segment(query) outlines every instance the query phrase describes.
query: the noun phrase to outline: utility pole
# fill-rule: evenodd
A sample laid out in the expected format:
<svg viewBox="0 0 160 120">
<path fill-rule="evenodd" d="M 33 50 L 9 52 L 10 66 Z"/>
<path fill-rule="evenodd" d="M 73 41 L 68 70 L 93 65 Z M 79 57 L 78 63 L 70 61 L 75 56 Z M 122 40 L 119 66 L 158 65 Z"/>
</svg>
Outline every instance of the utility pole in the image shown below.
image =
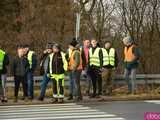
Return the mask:
<svg viewBox="0 0 160 120">
<path fill-rule="evenodd" d="M 74 0 L 74 3 L 77 4 L 78 8 L 78 10 L 76 10 L 76 28 L 75 37 L 77 41 L 80 36 L 80 24 L 81 16 L 79 8 L 79 2 L 78 4 L 77 0 Z"/>
<path fill-rule="evenodd" d="M 80 17 L 81 19 L 80 13 L 76 13 L 76 40 L 78 40 L 80 33 Z"/>
</svg>

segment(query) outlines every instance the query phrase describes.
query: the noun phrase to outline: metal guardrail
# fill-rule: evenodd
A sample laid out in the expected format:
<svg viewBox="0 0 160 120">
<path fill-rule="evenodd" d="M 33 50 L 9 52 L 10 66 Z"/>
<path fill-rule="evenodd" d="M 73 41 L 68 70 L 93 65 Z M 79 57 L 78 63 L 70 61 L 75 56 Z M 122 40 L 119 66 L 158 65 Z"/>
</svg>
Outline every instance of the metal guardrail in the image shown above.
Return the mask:
<svg viewBox="0 0 160 120">
<path fill-rule="evenodd" d="M 160 74 L 137 74 L 136 79 L 136 83 L 139 84 L 160 84 Z M 126 80 L 125 82 L 123 75 L 116 75 L 115 82 L 115 84 L 126 84 Z M 35 86 L 40 86 L 40 84 L 43 78 L 42 76 L 35 76 L 34 79 Z M 7 80 L 7 86 L 9 87 L 13 87 L 14 85 L 14 78 L 12 77 L 8 77 Z M 65 78 L 65 86 L 68 86 L 69 84 L 69 79 L 67 75 Z M 82 76 L 81 77 L 81 85 L 85 85 L 85 83 L 86 79 Z"/>
</svg>

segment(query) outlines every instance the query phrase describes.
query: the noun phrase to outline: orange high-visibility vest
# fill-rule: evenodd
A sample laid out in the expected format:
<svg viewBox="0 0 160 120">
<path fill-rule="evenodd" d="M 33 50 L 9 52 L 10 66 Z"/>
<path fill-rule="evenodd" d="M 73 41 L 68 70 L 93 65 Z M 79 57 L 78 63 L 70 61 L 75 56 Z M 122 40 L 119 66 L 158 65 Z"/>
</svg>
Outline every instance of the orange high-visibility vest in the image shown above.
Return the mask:
<svg viewBox="0 0 160 120">
<path fill-rule="evenodd" d="M 73 70 L 72 66 L 75 62 L 74 55 L 75 55 L 75 51 L 72 51 L 70 58 L 68 69 L 71 70 Z M 81 53 L 82 52 L 78 51 L 80 56 L 80 63 L 77 68 L 76 70 L 82 70 L 83 69 L 82 66 L 82 60 Z"/>
<path fill-rule="evenodd" d="M 133 45 L 128 48 L 126 46 L 124 50 L 125 60 L 127 62 L 133 62 L 131 61 L 135 60 L 136 57 L 133 53 L 133 48 L 137 46 Z"/>
</svg>

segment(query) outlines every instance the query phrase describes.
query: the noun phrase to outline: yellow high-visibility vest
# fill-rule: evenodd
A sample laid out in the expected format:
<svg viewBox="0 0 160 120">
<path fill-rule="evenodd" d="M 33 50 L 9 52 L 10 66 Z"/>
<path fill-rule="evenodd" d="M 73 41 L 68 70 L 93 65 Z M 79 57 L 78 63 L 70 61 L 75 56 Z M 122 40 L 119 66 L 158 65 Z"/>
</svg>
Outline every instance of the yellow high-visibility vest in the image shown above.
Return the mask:
<svg viewBox="0 0 160 120">
<path fill-rule="evenodd" d="M 95 66 L 100 67 L 100 63 L 99 52 L 101 48 L 97 47 L 95 51 L 94 52 L 93 54 L 92 51 L 93 48 L 90 48 L 89 51 L 89 58 L 90 66 L 94 65 Z"/>
<path fill-rule="evenodd" d="M 35 52 L 33 51 L 29 51 L 27 57 L 27 58 L 29 62 L 30 68 L 32 68 L 32 57 Z"/>
<path fill-rule="evenodd" d="M 3 65 L 5 53 L 4 51 L 0 49 L 0 70 L 2 70 L 3 69 Z"/>
<path fill-rule="evenodd" d="M 110 48 L 109 53 L 108 53 L 106 49 L 103 48 L 102 50 L 103 56 L 103 66 L 109 65 L 114 66 L 115 66 L 115 49 L 114 48 Z"/>
</svg>

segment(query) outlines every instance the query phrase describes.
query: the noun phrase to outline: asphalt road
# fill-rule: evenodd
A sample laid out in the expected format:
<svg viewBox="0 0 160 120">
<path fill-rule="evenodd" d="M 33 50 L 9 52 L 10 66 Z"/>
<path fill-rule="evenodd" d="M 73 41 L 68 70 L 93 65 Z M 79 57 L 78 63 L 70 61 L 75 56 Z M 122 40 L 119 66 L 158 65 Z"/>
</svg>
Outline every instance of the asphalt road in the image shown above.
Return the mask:
<svg viewBox="0 0 160 120">
<path fill-rule="evenodd" d="M 123 118 L 127 120 L 144 120 L 144 113 L 147 112 L 160 112 L 160 100 L 149 100 L 147 101 L 120 101 L 110 102 L 95 104 L 87 105 L 91 108 L 94 109 L 98 109 L 104 112 L 111 114 L 113 114 L 121 118 Z"/>
<path fill-rule="evenodd" d="M 153 101 L 125 101 L 105 102 L 86 103 L 80 104 L 73 103 L 55 104 L 51 104 L 31 105 L 20 105 L 4 106 L 0 106 L 0 120 L 143 120 L 144 118 L 144 112 L 160 112 L 160 100 L 154 100 L 156 101 L 151 100 Z"/>
</svg>

